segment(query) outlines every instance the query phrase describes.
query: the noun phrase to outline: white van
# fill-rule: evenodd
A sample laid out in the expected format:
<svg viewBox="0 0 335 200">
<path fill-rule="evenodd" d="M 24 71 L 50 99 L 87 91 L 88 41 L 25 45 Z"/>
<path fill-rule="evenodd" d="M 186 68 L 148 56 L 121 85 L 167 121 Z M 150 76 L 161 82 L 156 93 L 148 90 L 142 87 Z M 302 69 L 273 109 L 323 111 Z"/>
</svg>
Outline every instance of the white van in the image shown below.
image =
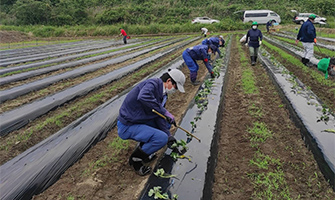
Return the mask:
<svg viewBox="0 0 335 200">
<path fill-rule="evenodd" d="M 259 24 L 265 24 L 270 20 L 274 20 L 274 23 L 280 23 L 281 21 L 280 16 L 276 13 L 270 10 L 246 10 L 243 15 L 243 23 L 246 23 L 255 21 Z"/>
</svg>

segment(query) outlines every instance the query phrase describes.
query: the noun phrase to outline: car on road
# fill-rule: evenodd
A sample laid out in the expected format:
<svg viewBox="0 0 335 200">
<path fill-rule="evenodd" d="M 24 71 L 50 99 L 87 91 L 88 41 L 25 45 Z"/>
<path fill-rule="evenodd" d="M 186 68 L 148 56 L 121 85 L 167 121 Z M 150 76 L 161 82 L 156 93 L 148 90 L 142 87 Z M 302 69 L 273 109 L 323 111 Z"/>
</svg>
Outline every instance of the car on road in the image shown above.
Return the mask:
<svg viewBox="0 0 335 200">
<path fill-rule="evenodd" d="M 319 16 L 313 13 L 300 13 L 292 20 L 297 24 L 302 24 L 308 19 L 311 14 L 314 14 L 316 17 L 314 21 L 314 23 L 317 23 L 322 24 L 326 23 L 326 18 L 322 17 Z"/>
<path fill-rule="evenodd" d="M 198 24 L 196 23 L 203 24 L 209 24 L 218 23 L 221 21 L 214 19 L 212 19 L 208 17 L 197 17 L 193 19 L 191 23 L 194 24 Z"/>
</svg>

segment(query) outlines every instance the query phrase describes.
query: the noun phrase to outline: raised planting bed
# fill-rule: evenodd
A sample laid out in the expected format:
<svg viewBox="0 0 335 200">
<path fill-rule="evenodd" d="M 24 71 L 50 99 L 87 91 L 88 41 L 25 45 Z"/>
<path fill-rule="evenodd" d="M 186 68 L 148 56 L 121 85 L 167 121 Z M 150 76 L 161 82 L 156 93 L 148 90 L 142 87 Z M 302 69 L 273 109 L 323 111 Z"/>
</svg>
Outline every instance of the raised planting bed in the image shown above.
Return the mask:
<svg viewBox="0 0 335 200">
<path fill-rule="evenodd" d="M 83 64 L 112 56 L 119 53 L 123 53 L 128 51 L 138 49 L 136 48 L 141 48 L 141 46 L 135 47 L 132 46 L 137 45 L 141 43 L 134 43 L 132 44 L 128 44 L 122 47 L 119 46 L 117 47 L 106 48 L 99 50 L 87 52 L 73 55 L 65 56 L 58 58 L 27 64 L 17 66 L 8 68 L 0 69 L 0 74 L 2 75 L 6 75 L 15 72 L 24 70 L 28 70 L 32 68 L 37 68 L 50 65 L 59 63 L 70 60 L 77 59 L 81 57 L 88 56 L 96 54 L 99 54 L 110 51 L 118 51 L 116 52 L 112 52 L 101 55 L 95 56 L 91 58 L 83 59 L 80 60 L 64 64 L 62 64 L 66 66 L 60 67 L 58 65 L 50 67 L 46 67 L 44 70 L 50 69 L 50 71 L 54 71 L 55 70 L 73 66 L 74 62 L 78 64 Z M 36 72 L 26 72 L 32 74 L 33 73 L 35 74 L 33 74 L 29 76 L 27 75 L 23 76 L 24 72 L 19 74 L 24 77 L 20 79 L 19 79 L 14 76 L 10 76 L 2 78 L 0 84 L 2 85 L 8 83 L 11 81 L 23 80 L 22 79 L 31 77 L 33 75 L 37 76 L 35 75 L 43 74 L 36 70 L 34 71 Z M 124 49 L 124 47 L 129 47 L 131 48 Z M 145 44 L 148 45 L 150 44 Z M 10 79 L 8 80 L 5 79 Z"/>
<path fill-rule="evenodd" d="M 335 51 L 335 45 L 331 45 L 325 44 L 318 42 L 317 41 L 317 45 L 324 48 L 328 49 L 332 51 Z M 286 38 L 291 39 L 295 42 L 296 39 L 297 38 L 292 36 L 279 33 L 271 33 L 271 35 L 273 35 Z"/>
<path fill-rule="evenodd" d="M 318 164 L 325 177 L 335 190 L 335 156 L 334 152 L 335 140 L 335 118 L 330 112 L 328 108 L 324 108 L 321 100 L 298 79 L 290 74 L 288 70 L 274 59 L 275 58 L 270 59 L 271 55 L 263 49 L 258 55 L 272 78 L 280 93 L 290 109 L 290 111 L 297 125 L 301 130 L 302 137 L 308 147 L 313 153 Z"/>
<path fill-rule="evenodd" d="M 214 79 L 207 79 L 199 89 L 194 101 L 192 101 L 181 122 L 180 126 L 187 130 L 201 140 L 201 143 L 197 139 L 187 135 L 184 131 L 179 129 L 175 133 L 176 140 L 182 140 L 186 142 L 187 150 L 185 154 L 181 157 L 167 149 L 150 176 L 146 185 L 139 199 L 143 200 L 148 199 L 156 199 L 160 194 L 164 195 L 170 199 L 211 199 L 211 189 L 213 182 L 213 171 L 216 163 L 217 143 L 216 143 L 218 135 L 217 128 L 217 122 L 221 120 L 216 117 L 219 115 L 218 111 L 222 105 L 226 72 L 226 67 L 228 63 L 230 54 L 230 41 L 229 39 L 223 59 L 218 59 L 215 64 L 215 68 L 220 75 Z M 163 169 L 165 173 L 173 175 L 171 178 L 165 178 L 154 174 L 158 171 Z"/>
<path fill-rule="evenodd" d="M 0 91 L 0 103 L 9 100 L 14 99 L 20 96 L 28 93 L 32 91 L 36 91 L 46 87 L 54 83 L 62 80 L 74 78 L 99 69 L 111 65 L 117 64 L 137 57 L 150 52 L 170 45 L 178 41 L 184 40 L 186 38 L 181 38 L 183 39 L 178 39 L 167 43 L 161 44 L 156 46 L 132 53 L 125 55 L 120 56 L 109 60 L 104 61 L 89 65 L 74 69 L 70 71 L 59 74 L 42 79 L 19 86 L 15 87 L 5 90 Z M 77 64 L 79 63 L 74 63 Z"/>
<path fill-rule="evenodd" d="M 9 161 L 0 167 L 1 172 L 6 175 L 0 177 L 0 181 L 1 199 L 30 199 L 34 195 L 42 192 L 59 179 L 63 172 L 84 155 L 91 147 L 104 138 L 110 129 L 115 126 L 119 108 L 127 94 L 131 88 L 128 89 L 75 121 L 58 132 Z M 152 74 L 155 78 L 166 72 L 167 68 L 176 68 L 182 66 L 183 60 L 180 59 Z M 150 77 L 145 77 L 144 80 Z"/>
<path fill-rule="evenodd" d="M 85 94 L 106 84 L 119 79 L 122 77 L 127 75 L 134 71 L 139 69 L 145 65 L 158 59 L 174 51 L 179 48 L 183 47 L 188 44 L 198 39 L 199 38 L 195 38 L 182 43 L 177 47 L 170 48 L 163 52 L 157 54 L 148 58 L 143 59 L 128 66 L 113 71 L 104 75 L 87 81 L 62 91 L 47 97 L 43 99 L 20 107 L 2 114 L 0 116 L 2 123 L 0 131 L 0 135 L 2 136 L 6 135 L 12 131 L 20 128 L 25 125 L 30 121 L 67 102 L 77 97 Z"/>
<path fill-rule="evenodd" d="M 118 44 L 120 44 L 112 40 L 112 42 L 104 43 L 106 42 L 101 42 L 101 44 L 97 44 L 86 47 L 80 47 L 72 49 L 61 50 L 58 52 L 43 53 L 30 55 L 26 56 L 16 57 L 4 59 L 1 60 L 0 66 L 3 67 L 7 67 L 7 66 L 16 64 L 21 63 L 31 62 L 40 60 L 47 59 L 54 57 L 58 57 L 71 54 L 83 52 L 96 49 L 99 49 Z"/>
</svg>

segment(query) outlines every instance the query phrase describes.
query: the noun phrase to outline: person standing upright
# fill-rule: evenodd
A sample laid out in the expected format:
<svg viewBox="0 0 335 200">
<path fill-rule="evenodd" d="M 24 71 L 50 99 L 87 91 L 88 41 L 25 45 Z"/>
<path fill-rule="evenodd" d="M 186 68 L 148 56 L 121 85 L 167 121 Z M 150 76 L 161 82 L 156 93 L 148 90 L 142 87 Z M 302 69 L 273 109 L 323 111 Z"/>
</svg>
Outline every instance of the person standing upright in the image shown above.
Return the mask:
<svg viewBox="0 0 335 200">
<path fill-rule="evenodd" d="M 306 22 L 303 23 L 300 28 L 297 36 L 296 43 L 297 45 L 300 39 L 300 42 L 301 40 L 304 50 L 304 54 L 302 58 L 302 62 L 305 66 L 309 62 L 311 57 L 313 57 L 314 51 L 314 42 L 316 45 L 317 40 L 316 39 L 316 32 L 315 28 L 313 24 L 316 17 L 314 14 L 311 14 Z"/>
<path fill-rule="evenodd" d="M 119 31 L 120 29 L 120 36 L 123 35 L 123 40 L 124 44 L 127 44 L 127 34 L 124 29 L 120 28 Z"/>
<path fill-rule="evenodd" d="M 252 66 L 254 66 L 256 64 L 258 52 L 259 46 L 261 45 L 262 41 L 262 37 L 263 37 L 262 33 L 258 28 L 258 24 L 256 21 L 252 23 L 252 29 L 249 30 L 246 36 L 246 41 L 250 41 L 248 43 L 250 55 L 251 61 Z"/>
</svg>

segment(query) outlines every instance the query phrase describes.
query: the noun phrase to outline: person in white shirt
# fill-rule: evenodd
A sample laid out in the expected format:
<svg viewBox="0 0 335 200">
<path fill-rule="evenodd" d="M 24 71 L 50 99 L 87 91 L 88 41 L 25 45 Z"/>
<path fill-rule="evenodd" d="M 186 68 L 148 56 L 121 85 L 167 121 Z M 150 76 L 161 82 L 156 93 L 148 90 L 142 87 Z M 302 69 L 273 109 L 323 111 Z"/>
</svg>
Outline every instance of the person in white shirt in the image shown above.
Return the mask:
<svg viewBox="0 0 335 200">
<path fill-rule="evenodd" d="M 202 35 L 204 35 L 204 37 L 206 37 L 208 32 L 208 29 L 203 27 L 202 29 L 201 27 Z"/>
</svg>

